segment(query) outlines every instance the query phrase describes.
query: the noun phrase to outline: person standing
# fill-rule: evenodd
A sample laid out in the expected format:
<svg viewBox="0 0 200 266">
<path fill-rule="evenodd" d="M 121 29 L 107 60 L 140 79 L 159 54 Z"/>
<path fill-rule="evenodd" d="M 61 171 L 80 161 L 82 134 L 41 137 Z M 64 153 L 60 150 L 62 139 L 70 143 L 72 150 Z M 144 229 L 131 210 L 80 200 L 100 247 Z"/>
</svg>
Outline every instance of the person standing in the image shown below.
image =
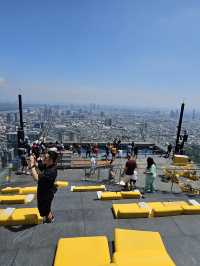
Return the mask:
<svg viewBox="0 0 200 266">
<path fill-rule="evenodd" d="M 44 156 L 42 160 L 38 164 L 36 158 L 32 155 L 30 158 L 30 167 L 32 171 L 32 175 L 33 177 L 37 182 L 38 183 L 37 188 L 37 204 L 39 212 L 41 217 L 43 217 L 43 223 L 50 223 L 54 221 L 54 217 L 51 211 L 51 206 L 54 196 L 55 193 L 57 189 L 54 183 L 56 179 L 57 175 L 57 166 L 56 166 L 58 155 L 55 151 L 48 151 Z"/>
<path fill-rule="evenodd" d="M 167 149 L 166 158 L 169 158 L 172 150 L 172 145 L 170 144 L 168 144 Z"/>
<path fill-rule="evenodd" d="M 135 180 L 134 176 L 134 172 L 137 167 L 136 161 L 134 160 L 130 154 L 128 155 L 128 159 L 125 165 L 123 173 L 123 177 L 120 183 L 123 185 L 125 190 L 129 190 L 129 183 L 132 181 L 130 180 Z M 135 186 L 135 181 L 134 184 Z"/>
<path fill-rule="evenodd" d="M 115 159 L 117 151 L 117 148 L 113 145 L 111 149 L 112 159 L 113 161 Z"/>
<path fill-rule="evenodd" d="M 134 146 L 134 156 L 136 160 L 138 156 L 138 147 L 136 146 Z"/>
<path fill-rule="evenodd" d="M 92 156 L 90 162 L 91 162 L 90 175 L 90 176 L 95 174 L 96 168 L 96 161 L 95 156 Z"/>
<path fill-rule="evenodd" d="M 79 143 L 77 146 L 77 152 L 79 157 L 81 157 L 81 145 Z"/>
<path fill-rule="evenodd" d="M 90 159 L 91 155 L 91 144 L 87 144 L 86 149 L 86 158 L 89 157 Z"/>
<path fill-rule="evenodd" d="M 127 158 L 130 153 L 132 156 L 131 150 L 132 152 L 132 147 L 130 142 L 127 146 Z"/>
<path fill-rule="evenodd" d="M 107 143 L 105 147 L 105 157 L 107 161 L 109 156 L 110 150 L 110 143 Z"/>
<path fill-rule="evenodd" d="M 136 184 L 138 177 L 138 173 L 135 169 L 134 172 L 130 179 L 130 189 L 133 190 L 136 188 Z"/>
<path fill-rule="evenodd" d="M 132 156 L 134 152 L 134 148 L 135 144 L 134 141 L 132 141 L 131 146 L 131 152 Z"/>
<path fill-rule="evenodd" d="M 117 150 L 119 150 L 121 145 L 121 141 L 120 138 L 117 142 Z"/>
<path fill-rule="evenodd" d="M 114 167 L 115 169 L 115 160 L 114 159 L 110 161 L 109 169 L 109 173 L 108 176 L 109 182 L 110 182 L 114 181 L 116 173 Z"/>
<path fill-rule="evenodd" d="M 30 174 L 28 171 L 28 164 L 26 158 L 26 149 L 24 149 L 22 153 L 21 158 L 22 172 L 24 174 L 28 174 L 26 175 Z"/>
<path fill-rule="evenodd" d="M 94 147 L 94 153 L 96 158 L 98 158 L 99 151 L 98 144 L 95 144 Z"/>
<path fill-rule="evenodd" d="M 154 181 L 156 177 L 157 173 L 156 175 L 156 165 L 152 157 L 148 157 L 147 160 L 147 166 L 145 172 L 144 171 L 145 177 L 145 192 L 152 192 L 153 194 L 154 190 Z"/>
</svg>

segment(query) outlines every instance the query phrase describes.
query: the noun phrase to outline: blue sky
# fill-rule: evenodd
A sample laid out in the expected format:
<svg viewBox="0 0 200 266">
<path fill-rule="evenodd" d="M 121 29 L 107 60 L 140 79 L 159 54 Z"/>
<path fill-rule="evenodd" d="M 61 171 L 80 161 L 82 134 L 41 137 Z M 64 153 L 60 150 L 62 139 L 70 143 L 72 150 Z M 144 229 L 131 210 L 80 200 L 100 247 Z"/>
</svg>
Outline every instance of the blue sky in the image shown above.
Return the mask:
<svg viewBox="0 0 200 266">
<path fill-rule="evenodd" d="M 13 101 L 21 87 L 25 102 L 68 103 L 66 102 L 83 103 L 97 102 L 95 103 L 156 107 L 178 106 L 183 99 L 188 106 L 198 108 L 200 92 L 199 88 L 200 80 L 200 1 L 174 0 L 93 0 L 22 1 L 0 0 L 0 79 L 1 101 Z"/>
</svg>

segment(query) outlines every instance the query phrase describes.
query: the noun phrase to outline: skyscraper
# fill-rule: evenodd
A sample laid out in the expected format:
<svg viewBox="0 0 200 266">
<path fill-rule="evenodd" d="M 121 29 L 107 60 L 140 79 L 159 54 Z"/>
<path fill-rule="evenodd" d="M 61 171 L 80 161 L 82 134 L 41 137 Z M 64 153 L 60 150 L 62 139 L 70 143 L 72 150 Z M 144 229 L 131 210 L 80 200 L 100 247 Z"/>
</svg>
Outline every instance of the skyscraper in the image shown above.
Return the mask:
<svg viewBox="0 0 200 266">
<path fill-rule="evenodd" d="M 196 112 L 194 108 L 193 111 L 192 116 L 192 120 L 195 120 L 196 116 Z"/>
</svg>

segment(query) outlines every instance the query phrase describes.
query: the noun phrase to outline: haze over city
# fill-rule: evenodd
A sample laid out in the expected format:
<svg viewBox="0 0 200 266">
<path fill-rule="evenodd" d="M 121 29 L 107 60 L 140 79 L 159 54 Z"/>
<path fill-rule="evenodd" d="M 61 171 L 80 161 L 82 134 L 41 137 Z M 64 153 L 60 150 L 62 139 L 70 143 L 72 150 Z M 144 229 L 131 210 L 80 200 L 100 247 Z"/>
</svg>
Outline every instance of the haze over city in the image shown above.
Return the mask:
<svg viewBox="0 0 200 266">
<path fill-rule="evenodd" d="M 0 266 L 62 266 L 66 265 L 75 266 L 115 266 L 133 265 L 148 266 L 200 266 L 200 196 L 200 110 L 199 106 L 200 62 L 200 1 L 188 0 L 59 0 L 10 1 L 0 1 Z"/>
<path fill-rule="evenodd" d="M 90 0 L 80 1 L 36 1 L 32 2 L 20 1 L 14 1 L 11 6 L 9 1 L 1 2 L 0 19 L 0 76 L 1 102 L 14 102 L 20 88 L 26 102 L 33 103 L 92 103 L 131 106 L 164 107 L 177 107 L 183 99 L 187 103 L 187 107 L 198 108 L 199 85 L 200 77 L 198 72 L 200 59 L 199 50 L 200 36 L 199 32 L 200 14 L 200 4 L 196 1 L 135 1 L 127 0 L 123 2 L 118 0 L 102 1 Z"/>
</svg>

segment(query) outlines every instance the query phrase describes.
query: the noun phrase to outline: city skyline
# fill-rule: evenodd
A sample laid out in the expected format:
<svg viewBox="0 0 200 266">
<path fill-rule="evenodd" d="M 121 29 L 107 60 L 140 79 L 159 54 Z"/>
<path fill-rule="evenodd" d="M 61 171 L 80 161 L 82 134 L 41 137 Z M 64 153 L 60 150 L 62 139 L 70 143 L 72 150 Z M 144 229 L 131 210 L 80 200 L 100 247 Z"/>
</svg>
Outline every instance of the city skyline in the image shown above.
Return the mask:
<svg viewBox="0 0 200 266">
<path fill-rule="evenodd" d="M 183 100 L 189 108 L 198 108 L 199 87 L 200 79 L 198 72 L 200 59 L 199 50 L 200 36 L 199 38 L 200 5 L 195 1 L 127 1 L 123 3 L 119 1 L 91 1 L 87 0 L 83 2 L 79 1 L 55 1 L 42 2 L 36 1 L 32 3 L 20 2 L 11 4 L 4 2 L 0 12 L 0 32 L 2 40 L 0 44 L 0 83 L 1 97 L 0 102 L 13 102 L 18 93 L 22 93 L 25 101 L 29 103 L 40 103 L 63 104 L 67 103 L 88 104 L 92 102 L 99 104 L 157 108 L 158 107 L 178 108 Z"/>
</svg>

